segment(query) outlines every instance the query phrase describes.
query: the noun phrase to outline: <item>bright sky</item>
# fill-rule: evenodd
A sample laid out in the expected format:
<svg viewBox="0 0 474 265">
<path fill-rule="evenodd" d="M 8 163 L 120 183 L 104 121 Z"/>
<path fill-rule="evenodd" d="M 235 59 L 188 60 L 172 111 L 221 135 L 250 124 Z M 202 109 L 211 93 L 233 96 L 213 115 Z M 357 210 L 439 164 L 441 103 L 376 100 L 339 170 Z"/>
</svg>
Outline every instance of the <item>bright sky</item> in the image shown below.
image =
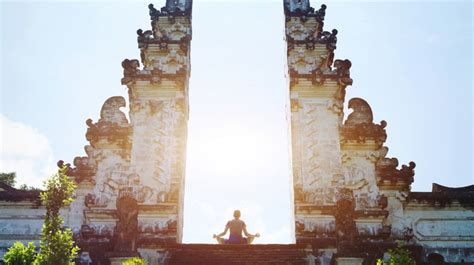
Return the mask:
<svg viewBox="0 0 474 265">
<path fill-rule="evenodd" d="M 255 242 L 290 243 L 291 223 L 287 122 L 285 116 L 285 104 L 288 94 L 285 78 L 285 51 L 282 1 L 196 1 L 193 6 L 192 75 L 190 83 L 190 111 L 187 163 L 184 242 L 212 242 L 211 234 L 221 232 L 233 209 L 241 209 L 250 232 L 260 232 L 263 236 Z M 417 162 L 414 190 L 429 191 L 433 181 L 448 186 L 465 186 L 473 183 L 473 98 L 472 61 L 473 7 L 471 1 L 401 1 L 397 2 L 327 1 L 311 1 L 314 8 L 327 3 L 325 30 L 339 29 L 336 58 L 351 59 L 354 85 L 347 89 L 346 103 L 351 97 L 362 97 L 371 104 L 375 121 L 387 120 L 389 156 L 398 157 L 400 163 Z M 117 95 L 127 97 L 126 88 L 120 85 L 122 74 L 121 61 L 125 58 L 139 58 L 135 32 L 138 28 L 149 29 L 148 2 L 126 1 L 71 1 L 2 1 L 1 6 L 1 110 L 0 172 L 17 171 L 19 184 L 40 185 L 42 180 L 55 169 L 55 160 L 72 161 L 75 156 L 84 154 L 86 118 L 98 119 L 102 103 L 109 97 Z M 165 4 L 162 0 L 153 2 L 157 7 Z"/>
</svg>

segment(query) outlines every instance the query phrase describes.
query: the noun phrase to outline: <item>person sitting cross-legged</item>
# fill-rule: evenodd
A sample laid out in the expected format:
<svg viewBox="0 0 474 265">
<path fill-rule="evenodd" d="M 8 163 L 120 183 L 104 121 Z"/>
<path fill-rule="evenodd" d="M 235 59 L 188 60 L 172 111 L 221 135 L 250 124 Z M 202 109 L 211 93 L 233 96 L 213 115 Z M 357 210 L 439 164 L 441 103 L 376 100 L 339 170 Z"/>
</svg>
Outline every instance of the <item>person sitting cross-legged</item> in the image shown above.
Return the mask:
<svg viewBox="0 0 474 265">
<path fill-rule="evenodd" d="M 255 238 L 260 236 L 258 232 L 254 235 L 247 232 L 246 225 L 244 221 L 240 220 L 241 214 L 239 210 L 235 210 L 233 214 L 234 218 L 233 220 L 227 222 L 224 232 L 217 235 L 214 234 L 213 237 L 217 240 L 219 244 L 251 244 Z M 222 238 L 230 229 L 230 234 L 229 239 Z M 243 232 L 246 237 L 241 236 Z"/>
</svg>

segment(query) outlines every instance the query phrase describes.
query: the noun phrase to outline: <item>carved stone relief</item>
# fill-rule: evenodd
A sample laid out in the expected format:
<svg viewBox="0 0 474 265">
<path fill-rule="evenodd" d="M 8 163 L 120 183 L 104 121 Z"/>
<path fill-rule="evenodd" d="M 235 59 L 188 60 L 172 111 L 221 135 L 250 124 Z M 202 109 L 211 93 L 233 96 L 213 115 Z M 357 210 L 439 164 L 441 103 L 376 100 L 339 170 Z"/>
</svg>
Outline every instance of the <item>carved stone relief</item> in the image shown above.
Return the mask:
<svg viewBox="0 0 474 265">
<path fill-rule="evenodd" d="M 287 27 L 286 30 L 286 34 L 294 40 L 298 41 L 302 41 L 313 35 L 314 35 L 315 30 L 314 28 L 306 27 L 301 21 L 298 23 L 294 23 Z"/>
<path fill-rule="evenodd" d="M 375 152 L 365 152 L 361 151 L 357 152 L 343 151 L 343 157 L 346 157 L 343 164 L 345 180 L 344 187 L 352 190 L 356 204 L 356 210 L 375 209 L 379 208 L 380 200 L 379 187 L 378 189 L 376 178 L 374 161 L 370 160 L 370 154 Z"/>
<path fill-rule="evenodd" d="M 327 54 L 321 54 L 321 52 L 317 50 L 309 50 L 302 46 L 296 46 L 295 48 L 289 51 L 288 58 L 288 66 L 291 71 L 294 71 L 299 74 L 311 74 L 315 70 L 319 68 L 325 64 L 327 58 Z"/>
<path fill-rule="evenodd" d="M 170 40 L 177 41 L 179 41 L 190 34 L 190 28 L 187 26 L 179 22 L 176 22 L 170 26 L 163 29 L 164 32 L 166 37 Z"/>
<path fill-rule="evenodd" d="M 297 234 L 305 234 L 309 236 L 315 236 L 322 237 L 330 235 L 335 232 L 335 219 L 329 216 L 315 217 L 299 216 L 295 216 L 295 226 Z"/>
<path fill-rule="evenodd" d="M 166 202 L 175 199 L 176 188 L 172 189 L 173 178 L 181 175 L 181 159 L 179 139 L 176 134 L 182 127 L 185 117 L 183 107 L 179 101 L 173 100 L 147 100 L 133 103 L 142 107 L 140 108 L 135 108 L 132 114 L 134 122 L 136 121 L 137 128 L 134 133 L 135 144 L 132 151 L 132 160 L 138 173 L 141 177 L 143 186 L 152 187 L 156 193 L 155 202 Z"/>
<path fill-rule="evenodd" d="M 175 233 L 176 232 L 177 224 L 177 219 L 175 218 L 153 218 L 153 220 L 147 219 L 145 219 L 139 220 L 139 231 L 143 233 L 147 233 L 161 235 L 171 235 Z"/>
<path fill-rule="evenodd" d="M 300 140 L 297 148 L 301 148 L 302 172 L 301 188 L 304 201 L 320 204 L 329 204 L 334 203 L 334 189 L 343 182 L 343 175 L 341 170 L 339 141 L 337 131 L 339 120 L 338 115 L 328 111 L 326 103 L 304 102 L 298 115 L 299 123 L 299 132 L 298 136 Z"/>
<path fill-rule="evenodd" d="M 173 49 L 168 53 L 165 56 L 161 57 L 156 61 L 154 61 L 154 67 L 160 70 L 164 73 L 169 74 L 175 74 L 184 67 L 187 63 L 187 56 L 178 51 L 180 50 Z"/>
<path fill-rule="evenodd" d="M 117 209 L 118 221 L 114 233 L 114 252 L 125 253 L 134 253 L 137 249 L 138 220 L 138 205 L 136 200 L 129 196 L 125 196 L 118 199 L 117 204 Z"/>
</svg>

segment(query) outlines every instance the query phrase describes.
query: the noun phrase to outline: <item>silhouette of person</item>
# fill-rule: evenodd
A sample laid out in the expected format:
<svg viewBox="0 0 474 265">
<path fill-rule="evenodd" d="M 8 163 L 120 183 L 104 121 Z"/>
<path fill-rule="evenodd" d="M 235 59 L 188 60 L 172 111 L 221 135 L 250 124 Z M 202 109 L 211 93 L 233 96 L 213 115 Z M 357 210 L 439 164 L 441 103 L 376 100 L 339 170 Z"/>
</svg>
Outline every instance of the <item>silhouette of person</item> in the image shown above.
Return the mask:
<svg viewBox="0 0 474 265">
<path fill-rule="evenodd" d="M 224 232 L 217 235 L 215 233 L 213 236 L 218 242 L 220 244 L 251 244 L 255 238 L 260 236 L 259 233 L 253 235 L 247 232 L 246 225 L 244 221 L 240 220 L 241 213 L 238 209 L 233 212 L 234 219 L 227 222 Z M 230 229 L 230 234 L 229 239 L 222 238 Z M 246 238 L 242 236 L 243 232 Z"/>
</svg>

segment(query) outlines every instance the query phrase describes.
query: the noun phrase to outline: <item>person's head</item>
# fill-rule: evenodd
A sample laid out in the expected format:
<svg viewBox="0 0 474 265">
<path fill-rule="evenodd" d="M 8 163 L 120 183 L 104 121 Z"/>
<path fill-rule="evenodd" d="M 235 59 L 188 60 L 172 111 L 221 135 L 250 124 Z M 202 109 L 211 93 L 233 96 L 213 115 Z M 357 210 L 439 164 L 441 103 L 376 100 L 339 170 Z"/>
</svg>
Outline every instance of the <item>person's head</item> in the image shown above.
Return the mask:
<svg viewBox="0 0 474 265">
<path fill-rule="evenodd" d="M 240 210 L 235 210 L 233 214 L 234 218 L 238 218 L 236 219 L 240 218 L 241 214 Z"/>
</svg>

